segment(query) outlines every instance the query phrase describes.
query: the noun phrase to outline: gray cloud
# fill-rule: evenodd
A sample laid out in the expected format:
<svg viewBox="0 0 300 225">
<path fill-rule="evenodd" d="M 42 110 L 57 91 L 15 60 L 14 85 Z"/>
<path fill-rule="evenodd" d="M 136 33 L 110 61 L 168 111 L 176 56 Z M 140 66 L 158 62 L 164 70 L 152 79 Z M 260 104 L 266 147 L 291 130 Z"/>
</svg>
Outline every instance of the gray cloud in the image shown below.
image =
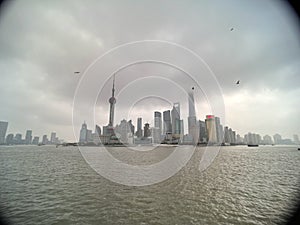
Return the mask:
<svg viewBox="0 0 300 225">
<path fill-rule="evenodd" d="M 105 66 L 98 62 L 85 75 L 91 79 L 82 86 L 81 94 L 76 99 L 77 112 L 76 130 L 83 119 L 87 120 L 91 127 L 94 121 L 84 111 L 93 113 L 93 109 L 86 109 L 98 96 L 90 96 L 93 91 L 98 92 L 100 87 L 105 84 L 96 105 L 97 121 L 103 125 L 107 124 L 108 112 L 107 100 L 110 96 L 111 88 L 107 72 L 146 54 L 154 59 L 160 58 L 165 61 L 172 62 L 188 71 L 200 81 L 200 86 L 213 102 L 224 98 L 226 114 L 222 121 L 242 134 L 249 131 L 273 134 L 277 132 L 289 137 L 294 133 L 299 133 L 299 101 L 297 100 L 300 88 L 299 65 L 300 60 L 299 31 L 295 17 L 287 6 L 278 1 L 170 1 L 89 1 L 85 3 L 78 1 L 15 1 L 1 9 L 0 26 L 0 62 L 1 76 L 0 119 L 9 121 L 9 132 L 23 131 L 30 127 L 39 135 L 54 130 L 67 139 L 72 139 L 72 104 L 75 91 L 83 73 L 96 58 L 118 45 L 138 40 L 155 39 L 174 42 L 185 46 L 198 54 L 213 71 L 220 86 L 223 96 L 219 95 L 211 81 L 211 74 L 189 54 L 175 48 L 160 46 L 156 48 L 152 45 L 122 53 L 116 51 L 108 57 Z M 146 86 L 156 92 L 156 96 L 164 96 L 171 101 L 181 101 L 183 115 L 187 116 L 185 98 L 170 82 L 164 82 L 153 79 L 145 83 L 136 78 L 159 75 L 178 83 L 186 90 L 195 84 L 180 71 L 169 66 L 145 64 L 130 67 L 117 74 L 117 93 L 129 83 L 136 80 L 136 85 L 132 84 L 129 90 L 124 89 L 123 96 L 118 96 L 116 118 L 121 119 L 122 115 L 127 114 L 131 97 L 141 97 Z M 205 102 L 205 96 L 199 91 L 196 97 L 198 116 L 202 120 L 206 113 L 210 113 L 209 104 Z M 148 107 L 138 106 L 134 117 L 151 110 L 151 104 L 163 110 L 166 105 L 150 98 L 145 103 Z M 150 121 L 153 112 L 148 115 L 141 115 Z M 241 80 L 241 85 L 235 85 L 236 80 Z M 73 71 L 82 71 L 78 76 Z M 135 95 L 138 90 L 141 95 Z"/>
</svg>

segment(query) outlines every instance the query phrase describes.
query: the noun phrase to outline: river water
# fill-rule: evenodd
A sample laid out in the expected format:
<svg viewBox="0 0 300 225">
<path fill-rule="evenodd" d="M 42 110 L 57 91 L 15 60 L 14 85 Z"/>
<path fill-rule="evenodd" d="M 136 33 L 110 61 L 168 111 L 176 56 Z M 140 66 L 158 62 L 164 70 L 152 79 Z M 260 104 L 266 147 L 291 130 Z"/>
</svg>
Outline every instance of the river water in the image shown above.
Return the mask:
<svg viewBox="0 0 300 225">
<path fill-rule="evenodd" d="M 210 166 L 203 172 L 199 172 L 199 162 L 203 148 L 197 148 L 193 156 L 186 166 L 173 176 L 162 182 L 152 185 L 139 187 L 117 184 L 97 174 L 86 162 L 77 147 L 33 146 L 1 146 L 0 151 L 0 210 L 5 218 L 12 224 L 150 224 L 279 224 L 283 222 L 285 217 L 289 215 L 293 206 L 298 199 L 300 166 L 300 153 L 295 146 L 262 146 L 258 148 L 249 148 L 245 146 L 235 146 L 221 147 L 220 152 Z M 110 148 L 112 155 L 129 163 L 133 162 L 150 164 L 161 160 L 166 157 L 172 152 L 172 148 L 166 148 L 153 152 L 139 152 L 135 154 L 129 154 L 125 148 Z"/>
</svg>

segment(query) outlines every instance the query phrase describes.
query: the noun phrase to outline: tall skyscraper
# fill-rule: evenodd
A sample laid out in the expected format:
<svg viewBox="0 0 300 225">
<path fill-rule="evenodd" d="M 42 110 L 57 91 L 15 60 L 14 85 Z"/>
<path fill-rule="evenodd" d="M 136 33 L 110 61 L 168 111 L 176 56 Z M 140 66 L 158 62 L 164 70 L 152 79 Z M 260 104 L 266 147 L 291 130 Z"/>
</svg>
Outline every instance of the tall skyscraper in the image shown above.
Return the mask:
<svg viewBox="0 0 300 225">
<path fill-rule="evenodd" d="M 220 122 L 220 118 L 219 117 L 215 117 L 216 131 L 217 139 L 217 143 L 222 143 L 223 139 L 222 135 L 223 137 L 222 127 Z"/>
<path fill-rule="evenodd" d="M 172 134 L 174 135 L 178 135 L 179 138 L 180 132 L 180 103 L 174 103 L 173 108 L 171 112 L 172 122 Z"/>
<path fill-rule="evenodd" d="M 142 118 L 138 117 L 140 118 L 137 118 L 137 128 L 136 135 L 139 139 L 140 138 L 143 136 L 142 123 Z"/>
<path fill-rule="evenodd" d="M 232 143 L 235 144 L 236 144 L 236 131 L 232 131 L 232 138 L 233 136 Z M 260 136 L 256 136 L 259 137 L 258 139 L 259 141 L 257 142 L 261 142 L 260 141 Z"/>
<path fill-rule="evenodd" d="M 82 143 L 87 142 L 87 124 L 84 122 L 82 125 L 82 127 L 80 131 L 80 135 L 79 142 Z"/>
<path fill-rule="evenodd" d="M 149 123 L 145 123 L 144 128 L 144 137 L 150 137 L 151 135 L 150 127 Z"/>
<path fill-rule="evenodd" d="M 25 144 L 29 145 L 30 143 L 31 145 L 32 139 L 32 130 L 28 130 L 26 131 L 25 140 Z"/>
<path fill-rule="evenodd" d="M 180 121 L 180 143 L 184 142 L 183 141 L 184 133 L 184 122 L 182 118 Z"/>
<path fill-rule="evenodd" d="M 234 141 L 233 132 L 231 128 L 229 128 L 228 132 L 229 130 L 229 143 L 233 143 Z"/>
<path fill-rule="evenodd" d="M 230 143 L 230 138 L 228 126 L 225 126 L 224 129 L 224 142 L 226 143 Z"/>
<path fill-rule="evenodd" d="M 155 111 L 154 114 L 154 127 L 159 129 L 161 135 L 162 131 L 162 123 L 161 112 Z"/>
<path fill-rule="evenodd" d="M 224 143 L 224 130 L 222 125 L 220 124 L 219 128 L 220 142 L 218 143 Z"/>
<path fill-rule="evenodd" d="M 194 98 L 194 92 L 193 94 L 194 87 L 192 87 L 192 92 L 191 90 L 188 94 L 188 99 L 189 113 L 189 117 L 196 117 L 195 107 Z"/>
<path fill-rule="evenodd" d="M 48 140 L 47 135 L 43 135 L 42 142 L 42 144 L 48 144 Z"/>
<path fill-rule="evenodd" d="M 8 122 L 2 121 L 0 121 L 0 144 L 4 144 L 5 143 L 5 139 L 8 125 Z"/>
<path fill-rule="evenodd" d="M 152 132 L 153 140 L 154 143 L 161 143 L 162 126 L 162 123 L 161 112 L 155 111 L 154 114 L 154 127 Z"/>
<path fill-rule="evenodd" d="M 140 118 L 137 118 L 137 130 L 142 130 L 142 118 L 138 117 Z"/>
<path fill-rule="evenodd" d="M 172 129 L 171 116 L 170 110 L 166 110 L 168 111 L 164 111 L 163 114 L 163 133 L 164 135 L 168 133 L 172 133 Z"/>
<path fill-rule="evenodd" d="M 52 144 L 56 144 L 56 133 L 54 132 L 52 132 L 50 137 L 50 141 Z"/>
<path fill-rule="evenodd" d="M 92 130 L 87 129 L 86 136 L 86 141 L 89 142 L 93 142 Z"/>
<path fill-rule="evenodd" d="M 218 142 L 217 138 L 217 134 L 215 118 L 213 115 L 207 115 L 205 120 L 207 133 L 208 141 L 208 143 L 216 143 Z"/>
<path fill-rule="evenodd" d="M 207 143 L 207 136 L 206 125 L 204 121 L 199 120 L 199 130 L 200 128 L 199 135 L 199 142 L 202 143 Z"/>
<path fill-rule="evenodd" d="M 196 114 L 195 110 L 194 93 L 193 94 L 194 87 L 192 87 L 192 91 L 189 92 L 188 95 L 189 117 L 188 115 L 188 135 L 193 139 L 193 143 L 196 144 L 198 143 L 199 139 L 199 125 L 197 122 Z"/>
</svg>

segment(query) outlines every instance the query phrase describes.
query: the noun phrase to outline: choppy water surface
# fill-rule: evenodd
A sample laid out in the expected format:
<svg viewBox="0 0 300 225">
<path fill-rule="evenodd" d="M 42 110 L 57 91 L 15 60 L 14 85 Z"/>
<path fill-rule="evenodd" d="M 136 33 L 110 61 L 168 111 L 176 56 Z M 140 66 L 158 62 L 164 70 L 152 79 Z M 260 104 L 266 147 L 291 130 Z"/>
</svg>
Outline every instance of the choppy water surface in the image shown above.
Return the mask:
<svg viewBox="0 0 300 225">
<path fill-rule="evenodd" d="M 142 187 L 133 187 L 116 184 L 98 175 L 84 160 L 77 147 L 33 146 L 16 146 L 8 147 L 2 146 L 0 150 L 0 207 L 5 216 L 13 224 L 162 224 L 277 224 L 282 222 L 282 218 L 289 213 L 290 209 L 297 198 L 300 169 L 300 153 L 295 146 L 286 147 L 280 146 L 249 148 L 244 146 L 222 147 L 220 153 L 208 169 L 203 172 L 198 171 L 202 148 L 197 149 L 189 163 L 173 177 L 158 184 Z M 172 148 L 161 148 L 160 151 L 131 153 L 123 148 L 111 148 L 110 152 L 117 158 L 129 163 L 146 164 L 159 161 L 169 155 Z"/>
</svg>

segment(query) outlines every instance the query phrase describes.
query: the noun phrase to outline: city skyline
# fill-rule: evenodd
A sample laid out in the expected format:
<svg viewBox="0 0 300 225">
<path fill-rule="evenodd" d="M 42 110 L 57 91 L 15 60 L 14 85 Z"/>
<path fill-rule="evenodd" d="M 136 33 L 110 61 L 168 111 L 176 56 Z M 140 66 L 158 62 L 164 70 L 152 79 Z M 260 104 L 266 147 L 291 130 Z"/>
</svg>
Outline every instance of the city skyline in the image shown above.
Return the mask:
<svg viewBox="0 0 300 225">
<path fill-rule="evenodd" d="M 229 127 L 221 124 L 220 117 L 213 115 L 206 115 L 205 121 L 198 120 L 196 116 L 196 104 L 194 96 L 195 87 L 192 87 L 188 92 L 187 100 L 188 104 L 188 113 L 187 122 L 188 132 L 184 133 L 184 119 L 181 119 L 180 106 L 180 102 L 174 102 L 172 110 L 166 110 L 162 112 L 154 111 L 152 127 L 148 122 L 144 123 L 144 131 L 142 128 L 142 117 L 138 117 L 136 125 L 137 132 L 131 118 L 127 120 L 123 118 L 119 124 L 114 125 L 116 100 L 115 95 L 115 72 L 113 75 L 111 96 L 108 100 L 109 104 L 109 121 L 107 126 L 103 125 L 103 134 L 101 134 L 101 128 L 96 124 L 94 133 L 88 129 L 85 120 L 81 127 L 79 137 L 79 144 L 83 144 L 92 143 L 96 145 L 101 144 L 143 144 L 158 144 L 162 143 L 177 144 L 191 144 L 195 145 L 199 144 L 214 145 L 228 144 L 232 145 L 239 144 L 248 144 L 252 145 L 263 144 L 299 144 L 299 139 L 297 134 L 293 134 L 293 141 L 290 139 L 282 139 L 281 135 L 276 133 L 272 138 L 266 133 L 263 137 L 259 134 L 249 132 L 242 137 L 236 131 Z"/>
<path fill-rule="evenodd" d="M 293 134 L 293 138 L 283 138 L 279 133 L 273 134 L 273 139 L 267 134 L 262 135 L 249 131 L 242 136 L 227 125 L 224 127 L 219 116 L 213 115 L 206 115 L 204 121 L 197 119 L 194 94 L 195 88 L 193 87 L 189 90 L 187 95 L 188 111 L 188 117 L 184 120 L 181 116 L 180 102 L 173 103 L 172 110 L 168 109 L 161 112 L 157 111 L 153 111 L 154 115 L 152 123 L 146 122 L 142 123 L 143 117 L 138 116 L 136 126 L 132 123 L 132 119 L 127 120 L 123 118 L 120 122 L 120 124 L 114 123 L 116 102 L 115 93 L 115 73 L 112 82 L 112 92 L 111 96 L 108 100 L 109 106 L 109 116 L 108 125 L 102 125 L 102 132 L 99 125 L 95 123 L 95 132 L 88 129 L 86 120 L 82 123 L 79 135 L 75 134 L 76 140 L 80 143 L 85 143 L 89 140 L 95 143 L 95 144 L 109 140 L 113 136 L 119 135 L 118 139 L 123 143 L 128 142 L 128 137 L 123 138 L 131 132 L 132 138 L 150 137 L 154 140 L 151 140 L 152 143 L 159 143 L 164 139 L 180 139 L 180 143 L 191 143 L 195 144 L 204 142 L 210 144 L 222 143 L 243 144 L 247 143 L 270 144 L 300 144 L 298 134 Z M 8 125 L 8 121 L 0 121 L 0 144 L 58 144 L 64 141 L 57 138 L 55 132 L 51 132 L 50 139 L 44 134 L 40 142 L 40 136 L 32 136 L 32 130 L 26 130 L 25 138 L 22 139 L 22 133 L 8 133 L 6 136 Z M 184 124 L 189 128 L 185 133 Z M 144 131 L 142 128 L 144 123 Z M 102 139 L 98 137 L 102 135 Z M 134 143 L 133 138 L 131 143 Z M 171 136 L 167 137 L 169 133 Z M 186 119 L 187 123 L 184 123 Z M 135 131 L 135 127 L 138 129 Z"/>
<path fill-rule="evenodd" d="M 223 125 L 228 124 L 241 134 L 251 131 L 262 134 L 272 134 L 279 133 L 284 137 L 291 137 L 299 132 L 300 116 L 300 104 L 297 98 L 300 94 L 299 81 L 300 55 L 297 23 L 290 9 L 281 2 L 256 0 L 242 3 L 237 1 L 204 3 L 192 2 L 186 5 L 179 1 L 147 2 L 142 3 L 103 1 L 91 1 L 88 5 L 77 2 L 26 2 L 16 1 L 7 5 L 1 16 L 0 55 L 1 80 L 0 115 L 1 120 L 9 122 L 8 133 L 25 133 L 28 127 L 41 137 L 45 131 L 54 130 L 67 141 L 77 141 L 72 132 L 80 129 L 82 121 L 86 120 L 88 124 L 106 124 L 109 113 L 107 102 L 111 91 L 108 69 L 97 64 L 88 73 L 84 73 L 94 60 L 103 54 L 120 45 L 131 42 L 145 40 L 158 40 L 178 44 L 192 50 L 211 68 L 222 94 L 217 94 L 212 84 L 208 82 L 212 75 L 197 65 L 198 61 L 177 49 L 169 52 L 166 43 L 154 48 L 146 44 L 141 50 L 134 49 L 116 59 L 117 53 L 111 55 L 112 59 L 106 66 L 113 65 L 118 68 L 139 59 L 171 60 L 178 68 L 173 68 L 170 64 L 148 63 L 132 65 L 116 74 L 117 100 L 115 122 L 130 118 L 135 123 L 138 116 L 143 116 L 143 121 L 151 123 L 153 116 L 145 112 L 172 110 L 173 103 L 180 102 L 182 118 L 187 118 L 188 114 L 185 91 L 192 86 L 197 87 L 197 83 L 182 72 L 180 67 L 198 77 L 198 88 L 195 93 L 196 117 L 204 119 L 206 115 L 218 115 Z M 90 84 L 75 100 L 79 110 L 73 111 L 73 102 L 77 86 L 84 75 L 91 76 Z M 95 96 L 88 95 L 93 91 L 100 92 L 95 109 L 89 106 L 87 111 L 96 112 L 95 118 L 85 114 L 86 104 L 89 99 L 95 100 Z M 213 112 L 210 108 L 215 102 L 224 105 L 224 116 Z M 148 54 L 157 52 L 147 59 L 142 53 Z M 99 82 L 105 83 L 102 89 L 97 86 Z M 187 131 L 187 122 L 185 121 L 183 130 Z M 135 98 L 130 102 L 129 96 Z M 73 113 L 76 118 L 73 124 Z M 178 91 L 178 83 L 182 89 Z M 73 73 L 80 70 L 79 74 Z"/>
<path fill-rule="evenodd" d="M 168 109 L 162 112 L 157 111 L 153 111 L 154 115 L 152 123 L 144 122 L 144 130 L 142 129 L 143 117 L 137 117 L 136 130 L 132 119 L 127 120 L 123 118 L 118 125 L 114 123 L 116 102 L 115 91 L 115 75 L 114 73 L 112 83 L 111 96 L 108 100 L 109 106 L 109 116 L 108 125 L 102 125 L 102 131 L 99 125 L 95 123 L 95 132 L 89 130 L 85 120 L 81 127 L 79 135 L 75 134 L 76 140 L 82 144 L 92 142 L 97 145 L 101 143 L 106 144 L 118 143 L 118 142 L 130 144 L 138 143 L 142 144 L 170 142 L 172 144 L 175 139 L 177 144 L 192 144 L 205 143 L 209 145 L 222 144 L 300 144 L 298 134 L 293 134 L 293 139 L 284 139 L 277 133 L 273 135 L 273 140 L 267 133 L 263 137 L 259 134 L 248 132 L 242 137 L 234 130 L 227 125 L 223 127 L 220 117 L 213 115 L 206 115 L 205 120 L 197 119 L 196 112 L 196 104 L 194 96 L 195 86 L 189 90 L 187 95 L 188 111 L 187 123 L 188 131 L 184 133 L 184 120 L 181 116 L 180 102 L 173 103 L 172 111 Z M 56 132 L 51 132 L 50 139 L 48 139 L 47 135 L 43 135 L 41 141 L 39 136 L 32 136 L 32 130 L 26 130 L 25 138 L 22 140 L 22 134 L 18 133 L 15 135 L 12 133 L 6 134 L 8 126 L 8 122 L 4 121 L 0 121 L 0 144 L 27 144 L 61 144 L 64 140 L 59 140 L 56 136 Z"/>
<path fill-rule="evenodd" d="M 56 144 L 64 142 L 64 139 L 59 139 L 56 135 L 56 131 L 49 132 L 49 139 L 47 134 L 39 135 L 35 134 L 32 130 L 27 130 L 23 132 L 9 132 L 8 121 L 0 121 L 0 137 L 1 141 L 0 144 L 4 144 L 8 139 L 15 140 L 19 138 L 19 143 L 5 143 L 7 144 L 36 144 L 40 143 L 47 144 Z M 259 135 L 260 140 L 268 144 L 292 144 L 290 143 L 298 144 L 300 143 L 298 134 L 294 134 L 291 136 L 285 136 L 280 134 L 280 131 L 273 134 L 265 134 L 257 133 L 254 131 L 249 131 L 244 134 L 234 131 L 234 137 L 237 138 L 234 143 L 244 143 L 246 135 Z M 99 134 L 101 135 L 102 131 L 101 125 L 95 125 L 94 134 L 92 130 L 88 130 L 88 124 L 84 121 L 82 125 L 89 131 L 90 135 L 94 135 Z M 230 137 L 226 137 L 226 129 L 232 131 L 232 129 L 227 125 L 221 125 L 222 129 L 221 134 L 223 138 L 225 143 L 230 143 Z M 143 129 L 140 130 L 142 134 L 138 135 L 138 128 L 139 130 L 138 121 L 136 124 L 131 122 L 133 126 L 134 131 L 136 137 L 141 137 L 144 133 Z M 147 124 L 150 129 L 156 128 L 155 123 L 151 124 L 147 122 L 142 122 L 143 118 L 140 117 L 136 120 L 141 121 L 141 128 Z M 196 121 L 200 123 L 212 118 L 219 120 L 221 119 L 214 115 L 206 115 L 206 119 L 201 118 Z M 199 142 L 202 142 L 201 137 L 206 136 L 206 133 L 201 135 L 203 129 L 199 123 L 198 125 L 200 129 L 199 138 Z M 220 138 L 216 138 L 219 135 L 217 130 L 215 131 L 217 136 L 212 139 L 217 140 L 212 142 L 220 142 Z M 120 121 L 120 124 L 117 122 L 115 128 L 122 124 L 122 121 L 128 122 L 124 119 Z M 28 132 L 31 137 L 29 143 L 28 143 Z M 158 113 L 162 113 L 158 111 L 153 111 L 154 115 Z M 188 131 L 183 133 L 183 135 L 189 135 Z M 205 123 L 204 125 L 206 132 L 207 132 Z M 155 135 L 151 133 L 153 139 Z M 238 141 L 243 138 L 243 142 Z M 170 111 L 171 110 L 166 110 L 162 112 Z M 44 138 L 47 138 L 45 143 Z M 80 141 L 80 138 L 75 142 Z M 160 133 L 164 136 L 163 132 Z M 81 133 L 77 136 L 80 137 Z M 153 120 L 155 121 L 155 115 Z M 106 127 L 104 124 L 102 127 Z M 164 126 L 161 124 L 162 128 Z M 164 123 L 163 121 L 160 122 Z M 160 130 L 163 131 L 163 129 Z M 99 139 L 99 137 L 96 138 Z"/>
</svg>

